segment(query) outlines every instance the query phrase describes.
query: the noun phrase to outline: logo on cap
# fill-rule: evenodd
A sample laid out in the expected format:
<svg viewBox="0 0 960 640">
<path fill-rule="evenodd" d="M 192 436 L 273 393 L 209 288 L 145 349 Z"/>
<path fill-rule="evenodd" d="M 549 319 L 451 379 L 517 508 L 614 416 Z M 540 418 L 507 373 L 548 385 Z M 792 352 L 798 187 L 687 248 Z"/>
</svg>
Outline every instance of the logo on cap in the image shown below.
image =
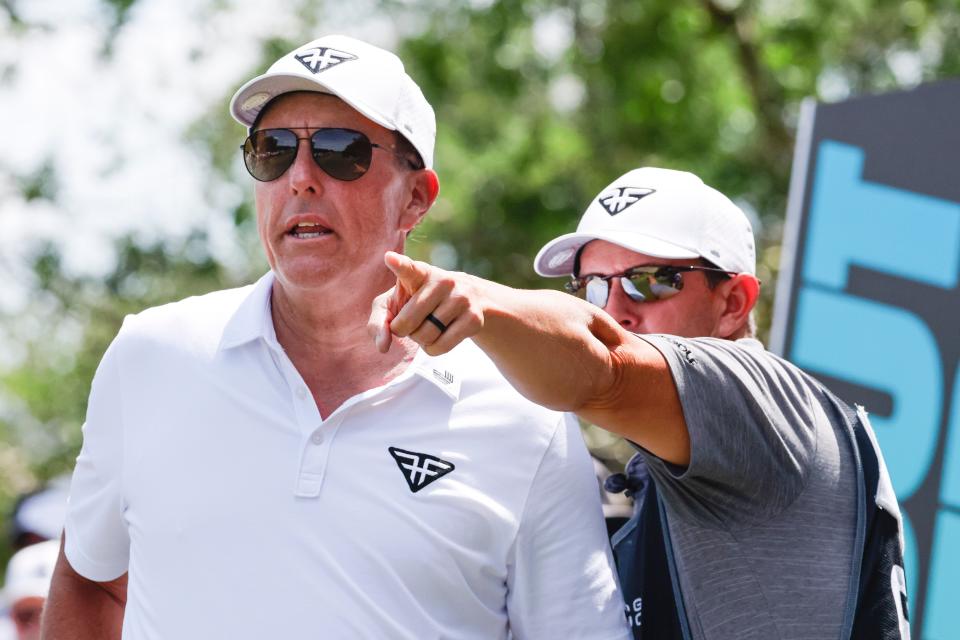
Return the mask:
<svg viewBox="0 0 960 640">
<path fill-rule="evenodd" d="M 331 48 L 321 47 L 316 47 L 303 51 L 294 57 L 314 74 L 316 74 L 347 61 L 357 59 L 355 55 Z"/>
<path fill-rule="evenodd" d="M 411 492 L 415 493 L 454 470 L 455 464 L 428 454 L 403 450 L 395 447 L 388 447 L 389 452 L 402 472 Z"/>
<path fill-rule="evenodd" d="M 554 269 L 559 267 L 572 258 L 573 258 L 577 251 L 577 249 L 572 248 L 558 251 L 554 256 L 549 259 L 547 268 Z"/>
<path fill-rule="evenodd" d="M 598 201 L 611 216 L 616 215 L 643 198 L 655 192 L 655 190 L 650 188 L 624 187 L 615 187 L 602 194 L 598 197 Z"/>
</svg>

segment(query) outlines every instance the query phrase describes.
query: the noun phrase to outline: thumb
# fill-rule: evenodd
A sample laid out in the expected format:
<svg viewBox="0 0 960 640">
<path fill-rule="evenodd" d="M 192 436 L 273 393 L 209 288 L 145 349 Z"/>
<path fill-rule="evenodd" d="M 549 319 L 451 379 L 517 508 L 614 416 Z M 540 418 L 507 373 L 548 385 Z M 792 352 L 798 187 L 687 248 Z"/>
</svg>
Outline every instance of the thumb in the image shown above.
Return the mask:
<svg viewBox="0 0 960 640">
<path fill-rule="evenodd" d="M 428 279 L 430 267 L 428 264 L 414 261 L 405 255 L 389 251 L 384 255 L 385 265 L 397 276 L 397 284 L 401 287 L 410 295 L 416 293 Z"/>
<path fill-rule="evenodd" d="M 389 325 L 395 315 L 399 305 L 397 300 L 398 290 L 396 286 L 375 297 L 372 303 L 367 328 L 368 333 L 373 339 L 378 350 L 382 353 L 387 353 L 392 343 L 392 336 Z"/>
</svg>

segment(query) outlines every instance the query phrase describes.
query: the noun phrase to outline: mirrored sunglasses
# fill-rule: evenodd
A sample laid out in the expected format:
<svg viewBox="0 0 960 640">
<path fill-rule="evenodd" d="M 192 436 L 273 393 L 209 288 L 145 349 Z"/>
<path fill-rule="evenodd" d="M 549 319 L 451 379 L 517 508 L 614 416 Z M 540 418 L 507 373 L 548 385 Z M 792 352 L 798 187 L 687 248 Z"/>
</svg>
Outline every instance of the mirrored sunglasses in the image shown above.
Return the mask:
<svg viewBox="0 0 960 640">
<path fill-rule="evenodd" d="M 251 133 L 242 146 L 245 166 L 252 177 L 259 181 L 266 182 L 279 178 L 295 161 L 301 140 L 309 141 L 311 155 L 316 164 L 329 176 L 342 181 L 353 181 L 364 175 L 370 168 L 373 148 L 377 148 L 404 157 L 392 149 L 373 143 L 363 132 L 342 128 L 319 128 L 307 138 L 299 137 L 294 130 L 282 128 L 257 130 Z M 408 160 L 412 168 L 419 169 Z"/>
<path fill-rule="evenodd" d="M 595 274 L 589 274 L 580 278 L 575 278 L 565 285 L 566 290 L 601 308 L 605 307 L 609 299 L 610 283 L 614 278 L 618 279 L 625 294 L 634 302 L 644 302 L 664 300 L 674 296 L 683 289 L 683 272 L 698 271 L 721 273 L 729 277 L 737 273 L 716 268 L 691 265 L 676 266 L 672 265 L 644 265 L 630 268 L 620 273 L 603 276 Z"/>
</svg>

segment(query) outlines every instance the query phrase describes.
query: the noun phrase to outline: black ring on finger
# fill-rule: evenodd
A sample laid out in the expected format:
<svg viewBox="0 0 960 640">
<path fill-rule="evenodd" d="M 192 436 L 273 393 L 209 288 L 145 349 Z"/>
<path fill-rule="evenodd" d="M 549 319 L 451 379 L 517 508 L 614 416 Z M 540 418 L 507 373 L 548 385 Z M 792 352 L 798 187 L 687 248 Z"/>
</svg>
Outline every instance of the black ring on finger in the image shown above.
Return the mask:
<svg viewBox="0 0 960 640">
<path fill-rule="evenodd" d="M 430 322 L 442 333 L 447 329 L 447 326 L 435 316 L 431 313 L 427 313 L 426 320 Z"/>
</svg>

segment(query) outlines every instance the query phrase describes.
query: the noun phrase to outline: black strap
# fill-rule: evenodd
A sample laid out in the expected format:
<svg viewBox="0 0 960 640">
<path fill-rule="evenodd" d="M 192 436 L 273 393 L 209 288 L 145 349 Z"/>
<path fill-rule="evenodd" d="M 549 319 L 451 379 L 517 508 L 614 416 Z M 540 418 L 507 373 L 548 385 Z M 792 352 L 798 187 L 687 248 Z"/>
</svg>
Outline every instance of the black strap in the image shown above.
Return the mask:
<svg viewBox="0 0 960 640">
<path fill-rule="evenodd" d="M 900 631 L 900 616 L 909 621 L 906 590 L 894 580 L 893 575 L 897 572 L 903 577 L 903 552 L 900 542 L 900 524 L 895 516 L 879 506 L 876 501 L 880 480 L 880 454 L 868 432 L 869 425 L 864 423 L 860 413 L 828 390 L 823 388 L 833 407 L 846 421 L 853 433 L 853 444 L 857 449 L 863 475 L 865 527 L 857 595 L 850 640 L 905 640 Z"/>
<path fill-rule="evenodd" d="M 613 549 L 629 621 L 635 640 L 683 640 L 680 615 L 672 579 L 665 542 L 667 538 L 661 511 L 659 495 L 654 482 L 646 476 L 646 469 L 636 471 L 636 457 L 628 467 L 626 486 L 633 494 L 635 505 L 634 515 L 613 538 Z M 638 482 L 640 476 L 645 480 Z"/>
</svg>

